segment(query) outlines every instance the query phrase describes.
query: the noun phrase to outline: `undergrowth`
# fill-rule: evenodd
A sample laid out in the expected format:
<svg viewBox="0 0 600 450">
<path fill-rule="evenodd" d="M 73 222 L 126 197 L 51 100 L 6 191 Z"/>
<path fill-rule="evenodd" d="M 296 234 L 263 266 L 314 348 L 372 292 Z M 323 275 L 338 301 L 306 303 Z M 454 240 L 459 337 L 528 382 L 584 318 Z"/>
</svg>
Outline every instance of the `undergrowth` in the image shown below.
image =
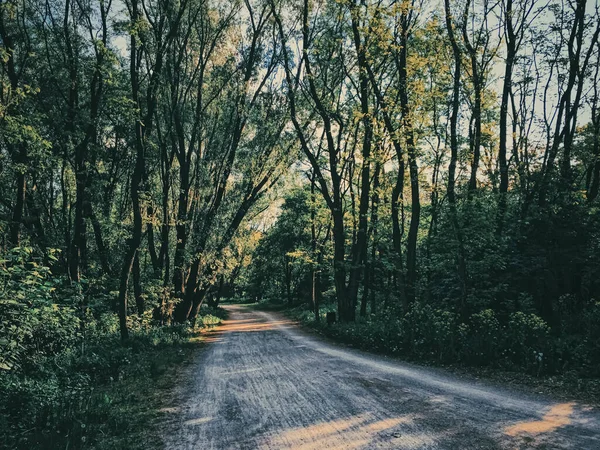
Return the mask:
<svg viewBox="0 0 600 450">
<path fill-rule="evenodd" d="M 598 342 L 591 333 L 595 330 L 600 332 L 600 304 L 594 311 L 596 316 L 585 317 L 592 326 L 582 335 L 566 337 L 558 335 L 540 318 L 534 314 L 517 312 L 502 320 L 491 310 L 484 310 L 463 320 L 451 312 L 415 303 L 405 315 L 397 311 L 387 310 L 365 317 L 357 317 L 356 322 L 327 324 L 326 319 L 327 312 L 336 312 L 336 304 L 328 303 L 320 307 L 320 321 L 315 321 L 314 313 L 304 305 L 285 309 L 285 314 L 300 323 L 336 341 L 364 350 L 447 367 L 460 371 L 464 369 L 474 374 L 539 387 L 557 394 L 569 395 L 595 402 L 600 401 L 600 350 Z M 257 309 L 278 309 L 278 304 L 267 302 L 256 306 Z"/>
<path fill-rule="evenodd" d="M 56 277 L 26 249 L 14 249 L 0 267 L 0 449 L 152 449 L 161 447 L 159 425 L 162 415 L 160 410 L 168 399 L 172 388 L 177 385 L 177 373 L 203 340 L 197 338 L 203 328 L 218 325 L 225 316 L 225 310 L 203 307 L 197 329 L 182 325 L 160 325 L 152 318 L 152 311 L 158 300 L 148 296 L 146 312 L 140 317 L 134 314 L 128 318 L 129 340 L 120 342 L 118 317 L 110 308 L 112 293 L 102 284 L 91 285 L 84 283 L 75 285 L 60 277 Z"/>
</svg>

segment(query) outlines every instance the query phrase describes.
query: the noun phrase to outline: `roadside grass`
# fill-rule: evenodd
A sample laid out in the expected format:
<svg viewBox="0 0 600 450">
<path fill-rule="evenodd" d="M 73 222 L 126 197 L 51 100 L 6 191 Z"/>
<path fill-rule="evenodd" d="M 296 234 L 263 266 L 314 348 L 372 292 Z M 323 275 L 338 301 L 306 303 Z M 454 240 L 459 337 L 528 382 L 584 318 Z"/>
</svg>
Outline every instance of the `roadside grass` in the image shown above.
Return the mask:
<svg viewBox="0 0 600 450">
<path fill-rule="evenodd" d="M 515 389 L 549 395 L 562 399 L 575 399 L 587 404 L 600 405 L 600 378 L 587 371 L 585 367 L 566 367 L 562 369 L 525 362 L 518 364 L 511 358 L 512 354 L 508 354 L 511 349 L 491 348 L 487 340 L 492 341 L 498 337 L 489 335 L 480 338 L 472 335 L 461 342 L 449 332 L 443 333 L 438 330 L 449 328 L 445 323 L 434 322 L 426 329 L 405 331 L 410 326 L 400 320 L 386 320 L 385 315 L 362 317 L 357 316 L 356 322 L 345 324 L 340 322 L 328 326 L 326 319 L 327 312 L 336 312 L 336 304 L 330 303 L 320 305 L 320 321 L 316 322 L 314 313 L 304 305 L 289 306 L 281 303 L 263 302 L 253 304 L 248 307 L 256 310 L 280 312 L 306 329 L 332 341 L 370 352 L 399 358 L 403 360 L 428 366 L 441 367 L 457 375 L 476 379 L 484 379 L 504 385 L 508 384 Z M 543 335 L 548 339 L 547 348 L 557 344 L 550 335 Z M 494 351 L 495 358 L 484 353 Z"/>
<path fill-rule="evenodd" d="M 182 326 L 132 326 L 131 338 L 124 344 L 120 343 L 116 329 L 86 339 L 85 348 L 58 355 L 51 359 L 35 362 L 35 367 L 24 376 L 4 377 L 0 382 L 0 394 L 5 401 L 0 407 L 0 448 L 13 449 L 43 449 L 152 450 L 162 448 L 161 432 L 167 415 L 164 409 L 173 397 L 180 375 L 204 343 L 203 332 L 218 325 L 226 316 L 226 310 L 203 311 L 199 325 L 194 329 Z"/>
</svg>

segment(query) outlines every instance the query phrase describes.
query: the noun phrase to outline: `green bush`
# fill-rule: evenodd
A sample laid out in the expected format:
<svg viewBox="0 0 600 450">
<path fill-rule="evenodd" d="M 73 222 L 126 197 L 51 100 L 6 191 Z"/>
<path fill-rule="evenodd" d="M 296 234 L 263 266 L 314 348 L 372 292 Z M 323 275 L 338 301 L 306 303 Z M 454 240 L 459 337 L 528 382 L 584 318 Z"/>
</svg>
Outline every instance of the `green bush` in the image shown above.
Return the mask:
<svg viewBox="0 0 600 450">
<path fill-rule="evenodd" d="M 581 331 L 579 335 L 557 336 L 543 319 L 533 313 L 513 312 L 502 322 L 499 314 L 490 308 L 473 314 L 464 322 L 460 322 L 456 313 L 416 301 L 403 316 L 395 310 L 383 310 L 366 318 L 359 318 L 353 323 L 337 323 L 329 327 L 325 321 L 326 311 L 336 311 L 336 304 L 330 303 L 321 305 L 321 321 L 317 324 L 314 320 L 314 314 L 305 308 L 297 307 L 290 311 L 295 318 L 314 327 L 342 342 L 370 350 L 424 360 L 435 360 L 445 362 L 459 362 L 469 365 L 501 367 L 506 369 L 523 371 L 535 375 L 560 373 L 577 368 L 582 376 L 591 377 L 600 375 L 600 317 L 600 302 L 587 309 L 585 314 L 580 317 Z"/>
<path fill-rule="evenodd" d="M 580 317 L 580 333 L 571 340 L 572 344 L 567 348 L 572 349 L 569 355 L 568 363 L 575 368 L 579 368 L 582 375 L 589 377 L 600 376 L 600 302 L 595 302 Z"/>
<path fill-rule="evenodd" d="M 404 317 L 405 339 L 409 339 L 409 343 L 410 351 L 419 357 L 436 358 L 440 360 L 448 360 L 454 358 L 457 327 L 457 315 L 451 312 L 439 309 L 434 309 L 430 306 L 415 302 Z"/>
<path fill-rule="evenodd" d="M 460 343 L 462 360 L 469 364 L 486 365 L 497 361 L 499 356 L 502 345 L 502 330 L 499 322 L 493 310 L 487 309 L 478 313 L 472 314 L 469 319 L 469 323 L 462 326 L 460 336 Z"/>
<path fill-rule="evenodd" d="M 549 357 L 549 336 L 550 328 L 542 319 L 534 314 L 528 314 L 521 312 L 517 312 L 510 315 L 510 319 L 506 329 L 506 340 L 504 353 L 511 362 L 530 371 L 540 372 L 544 364 L 545 358 Z"/>
<path fill-rule="evenodd" d="M 0 370 L 18 370 L 24 364 L 34 363 L 37 358 L 55 354 L 72 347 L 79 338 L 79 319 L 69 302 L 58 304 L 54 294 L 60 282 L 51 276 L 50 270 L 34 258 L 32 250 L 28 248 L 16 248 L 9 252 L 0 269 Z"/>
<path fill-rule="evenodd" d="M 111 291 L 102 286 L 76 285 L 52 275 L 50 270 L 33 257 L 33 252 L 25 247 L 10 252 L 0 265 L 0 448 L 54 449 L 65 448 L 142 448 L 143 442 L 125 443 L 136 426 L 142 431 L 152 416 L 136 418 L 148 400 L 145 395 L 156 388 L 154 381 L 173 363 L 179 361 L 193 331 L 187 326 L 157 326 L 152 317 L 152 303 L 142 316 L 132 315 L 127 319 L 131 337 L 125 344 L 120 341 L 118 318 L 109 308 L 110 297 L 103 293 Z M 216 308 L 202 308 L 200 320 L 202 326 L 215 325 L 224 317 L 224 310 Z M 116 437 L 118 444 L 109 444 L 111 437 Z M 99 298 L 88 296 L 98 290 Z"/>
</svg>

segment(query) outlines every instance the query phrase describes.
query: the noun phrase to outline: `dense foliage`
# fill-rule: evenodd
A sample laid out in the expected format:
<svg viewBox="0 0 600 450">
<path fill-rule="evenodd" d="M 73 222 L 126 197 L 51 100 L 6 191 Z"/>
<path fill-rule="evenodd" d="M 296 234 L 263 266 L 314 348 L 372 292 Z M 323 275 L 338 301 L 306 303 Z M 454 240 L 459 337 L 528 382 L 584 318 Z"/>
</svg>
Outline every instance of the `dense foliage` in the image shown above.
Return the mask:
<svg viewBox="0 0 600 450">
<path fill-rule="evenodd" d="M 249 213 L 294 158 L 292 135 L 285 131 L 285 98 L 273 75 L 278 63 L 278 49 L 265 4 L 203 1 L 11 0 L 0 2 L 0 250 L 3 289 L 0 304 L 0 443 L 12 448 L 144 447 L 146 440 L 135 441 L 136 407 L 155 414 L 148 405 L 162 378 L 153 376 L 156 364 L 178 363 L 191 331 L 175 323 L 203 324 L 210 317 L 199 313 L 214 296 L 212 286 L 235 268 L 222 260 L 238 254 L 228 248 Z"/>
<path fill-rule="evenodd" d="M 131 336 L 126 345 L 120 345 L 118 317 L 111 312 L 103 285 L 84 282 L 76 287 L 66 280 L 56 277 L 34 256 L 32 248 L 16 248 L 9 253 L 2 270 L 2 290 L 0 296 L 0 368 L 0 436 L 1 448 L 79 448 L 89 446 L 100 448 L 148 448 L 153 439 L 135 440 L 139 433 L 148 433 L 147 426 L 156 413 L 149 406 L 153 391 L 165 383 L 159 378 L 169 365 L 176 365 L 183 361 L 191 333 L 190 329 L 182 326 L 160 327 L 153 325 L 150 311 L 142 317 L 129 318 Z M 218 317 L 205 313 L 201 319 L 206 325 L 220 322 Z M 150 304 L 158 304 L 158 298 L 149 298 Z"/>
<path fill-rule="evenodd" d="M 305 160 L 300 179 L 285 197 L 278 220 L 264 232 L 254 255 L 259 264 L 251 264 L 239 292 L 254 299 L 307 304 L 317 320 L 333 306 L 343 324 L 329 330 L 350 342 L 416 357 L 518 368 L 536 374 L 576 369 L 584 376 L 599 376 L 598 319 L 600 292 L 600 212 L 598 201 L 600 132 L 598 93 L 600 16 L 584 1 L 571 3 L 524 1 L 466 2 L 325 2 L 318 8 L 306 1 L 303 7 L 275 12 L 282 41 L 303 51 L 284 54 L 288 96 Z"/>
<path fill-rule="evenodd" d="M 150 353 L 185 342 L 189 325 L 198 324 L 202 309 L 234 296 L 307 305 L 317 322 L 330 309 L 337 313 L 335 332 L 363 345 L 421 358 L 512 366 L 536 374 L 577 369 L 584 375 L 600 376 L 600 110 L 600 14 L 593 1 L 489 0 L 121 0 L 5 0 L 0 2 L 0 377 L 1 440 L 17 446 L 85 447 L 82 414 L 100 414 L 89 423 L 110 422 L 110 401 L 89 392 L 121 378 L 144 380 L 152 373 Z"/>
</svg>

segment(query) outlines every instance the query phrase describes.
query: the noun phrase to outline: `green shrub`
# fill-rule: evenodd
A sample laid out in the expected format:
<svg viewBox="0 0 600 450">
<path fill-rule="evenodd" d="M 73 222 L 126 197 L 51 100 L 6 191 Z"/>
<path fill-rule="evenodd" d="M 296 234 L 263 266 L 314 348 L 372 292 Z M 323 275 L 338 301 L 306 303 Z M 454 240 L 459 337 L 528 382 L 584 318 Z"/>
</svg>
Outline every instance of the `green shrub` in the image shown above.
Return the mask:
<svg viewBox="0 0 600 450">
<path fill-rule="evenodd" d="M 0 269 L 0 370 L 19 370 L 24 363 L 30 364 L 40 357 L 56 354 L 73 346 L 79 338 L 79 320 L 72 305 L 57 302 L 54 294 L 60 281 L 52 277 L 49 268 L 42 265 L 34 258 L 31 248 L 16 248 L 9 252 Z"/>
<path fill-rule="evenodd" d="M 404 318 L 405 335 L 405 339 L 409 339 L 409 343 L 410 350 L 415 356 L 445 360 L 451 359 L 454 355 L 457 329 L 457 315 L 451 312 L 438 309 L 434 309 L 430 306 L 417 302 L 410 306 L 410 309 Z"/>
<path fill-rule="evenodd" d="M 143 448 L 144 442 L 127 442 L 135 427 L 141 432 L 153 416 L 135 417 L 149 401 L 145 395 L 156 389 L 154 381 L 174 362 L 179 360 L 193 330 L 186 326 L 158 326 L 152 318 L 153 303 L 141 317 L 132 314 L 128 319 L 130 338 L 125 344 L 120 341 L 118 316 L 110 310 L 110 290 L 105 287 L 73 284 L 66 280 L 53 277 L 49 269 L 34 258 L 29 248 L 12 250 L 0 265 L 0 448 L 54 449 L 59 448 L 79 449 L 84 447 L 115 448 Z M 215 325 L 225 316 L 224 310 L 217 308 L 202 308 L 200 320 L 202 326 Z M 151 293 L 149 297 L 156 304 L 158 297 Z M 116 444 L 107 443 L 114 437 Z M 97 291 L 100 298 L 91 297 Z"/>
<path fill-rule="evenodd" d="M 579 368 L 583 376 L 600 376 L 600 302 L 595 302 L 581 316 L 581 331 L 573 340 L 574 345 L 569 346 L 573 348 L 572 355 L 572 365 Z"/>
<path fill-rule="evenodd" d="M 530 371 L 534 371 L 539 374 L 544 364 L 545 358 L 549 357 L 549 336 L 550 328 L 542 319 L 534 314 L 528 314 L 521 312 L 517 312 L 510 315 L 510 319 L 506 329 L 506 340 L 504 353 L 511 362 Z"/>
<path fill-rule="evenodd" d="M 462 360 L 469 364 L 484 365 L 497 362 L 499 357 L 502 346 L 502 330 L 499 322 L 493 310 L 487 309 L 470 316 L 468 324 L 462 324 L 460 331 L 460 340 L 461 356 Z"/>
</svg>

